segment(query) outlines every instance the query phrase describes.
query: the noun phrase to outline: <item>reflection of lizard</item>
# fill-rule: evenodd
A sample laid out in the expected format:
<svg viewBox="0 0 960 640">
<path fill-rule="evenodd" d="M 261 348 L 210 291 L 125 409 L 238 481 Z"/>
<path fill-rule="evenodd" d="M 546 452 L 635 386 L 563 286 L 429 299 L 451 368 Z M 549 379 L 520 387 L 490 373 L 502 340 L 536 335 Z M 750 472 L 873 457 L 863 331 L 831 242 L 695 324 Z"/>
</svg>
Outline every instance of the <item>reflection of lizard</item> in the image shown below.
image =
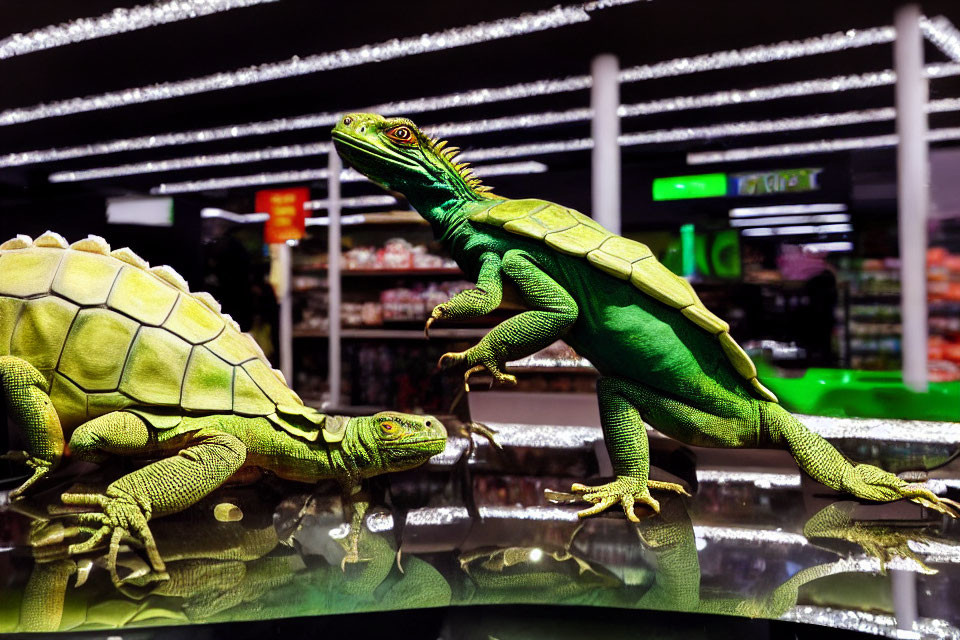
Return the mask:
<svg viewBox="0 0 960 640">
<path fill-rule="evenodd" d="M 79 518 L 94 529 L 92 536 L 71 548 L 74 553 L 88 551 L 108 539 L 115 547 L 124 536 L 144 545 L 156 572 L 164 570 L 147 521 L 187 508 L 244 467 L 265 470 L 287 479 L 304 482 L 334 479 L 341 483 L 347 496 L 355 496 L 364 477 L 415 467 L 443 449 L 447 432 L 435 418 L 388 412 L 357 418 L 326 416 L 307 406 L 269 364 L 252 337 L 245 335 L 209 294 L 190 292 L 184 279 L 168 267 L 152 267 L 127 248 L 112 250 L 102 238 L 92 236 L 69 245 L 60 235 L 48 231 L 35 240 L 23 235 L 0 244 L 0 378 L 9 414 L 22 430 L 26 450 L 9 454 L 31 467 L 32 475 L 10 495 L 15 499 L 58 466 L 66 452 L 78 459 L 99 463 L 114 456 L 156 460 L 122 477 L 100 494 L 64 494 L 63 502 L 100 509 Z M 353 517 L 361 519 L 366 502 L 357 499 Z"/>
<path fill-rule="evenodd" d="M 459 264 L 478 284 L 435 308 L 426 327 L 436 320 L 484 317 L 500 304 L 505 282 L 520 290 L 528 310 L 498 324 L 470 349 L 441 357 L 441 366 L 464 366 L 471 372 L 486 370 L 501 384 L 517 381 L 504 371 L 506 362 L 527 356 L 561 338 L 601 371 L 597 387 L 604 438 L 617 478 L 602 486 L 573 485 L 592 506 L 579 513 L 587 517 L 617 504 L 636 522 L 635 503 L 659 510 L 650 488 L 684 493 L 680 485 L 650 480 L 646 423 L 679 441 L 702 446 L 734 448 L 781 448 L 790 452 L 804 471 L 823 484 L 872 501 L 908 499 L 952 515 L 955 504 L 872 465 L 850 463 L 835 448 L 780 406 L 775 396 L 758 381 L 754 363 L 731 336 L 728 325 L 705 307 L 688 282 L 666 269 L 643 244 L 610 233 L 591 218 L 570 209 L 541 199 L 510 199 L 494 196 L 461 164 L 453 163 L 453 149 L 421 132 L 410 120 L 357 112 L 342 117 L 331 133 L 338 152 L 349 164 L 381 186 L 401 192 L 425 219 Z"/>
<path fill-rule="evenodd" d="M 572 539 L 562 551 L 551 552 L 538 548 L 511 547 L 484 550 L 461 555 L 461 564 L 468 577 L 467 604 L 492 604 L 561 601 L 565 603 L 681 611 L 757 617 L 778 618 L 797 604 L 800 588 L 816 579 L 844 573 L 883 570 L 885 562 L 895 557 L 916 559 L 921 571 L 931 571 L 907 548 L 907 542 L 929 540 L 916 526 L 900 532 L 887 525 L 870 525 L 854 522 L 845 503 L 831 505 L 812 517 L 804 528 L 804 534 L 819 541 L 825 538 L 857 542 L 870 556 L 866 562 L 846 558 L 802 569 L 766 594 L 748 598 L 735 594 L 726 595 L 701 590 L 701 574 L 694 528 L 681 498 L 665 501 L 661 514 L 633 526 L 644 547 L 653 554 L 652 579 L 645 590 L 621 582 L 606 568 L 589 558 L 592 541 L 581 533 L 575 546 Z M 551 493 L 554 500 L 567 502 L 575 498 L 572 494 Z M 594 539 L 607 540 L 609 535 Z"/>
<path fill-rule="evenodd" d="M 90 565 L 67 557 L 62 529 L 57 522 L 36 527 L 33 538 L 36 560 L 25 586 L 0 592 L 0 633 L 22 631 L 84 630 L 98 628 L 127 628 L 149 625 L 260 619 L 380 609 L 433 607 L 450 604 L 450 588 L 438 571 L 420 558 L 407 557 L 402 574 L 395 568 L 395 549 L 387 538 L 364 529 L 358 546 L 365 562 L 350 565 L 342 572 L 338 560 L 331 563 L 297 553 L 280 545 L 274 522 L 274 509 L 251 490 L 221 491 L 178 514 L 157 521 L 153 527 L 159 552 L 167 566 L 168 579 L 159 581 L 137 554 L 122 552 L 116 563 L 125 574 L 119 587 Z M 67 587 L 76 574 L 76 587 Z M 345 539 L 341 555 L 349 550 Z"/>
</svg>

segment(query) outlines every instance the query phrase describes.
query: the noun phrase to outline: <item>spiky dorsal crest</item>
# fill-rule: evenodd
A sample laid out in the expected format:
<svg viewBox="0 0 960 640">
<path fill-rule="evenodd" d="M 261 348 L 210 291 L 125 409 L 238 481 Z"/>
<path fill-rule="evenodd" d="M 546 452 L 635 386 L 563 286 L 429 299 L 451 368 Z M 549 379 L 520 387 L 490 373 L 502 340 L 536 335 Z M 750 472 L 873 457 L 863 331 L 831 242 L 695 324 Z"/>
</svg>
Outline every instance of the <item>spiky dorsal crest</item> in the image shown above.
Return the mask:
<svg viewBox="0 0 960 640">
<path fill-rule="evenodd" d="M 109 255 L 111 251 L 110 245 L 102 237 L 91 234 L 86 238 L 73 243 L 68 248 L 79 251 L 83 251 L 105 255 Z"/>
<path fill-rule="evenodd" d="M 33 246 L 38 247 L 44 247 L 66 249 L 68 245 L 67 241 L 59 234 L 48 230 L 43 234 L 34 240 Z"/>
<path fill-rule="evenodd" d="M 27 248 L 33 246 L 33 241 L 31 237 L 23 234 L 21 234 L 1 244 L 0 245 L 0 250 L 13 250 Z"/>
<path fill-rule="evenodd" d="M 162 265 L 149 268 L 150 272 L 182 291 L 189 293 L 189 285 L 183 277 L 171 267 L 167 265 Z"/>
<path fill-rule="evenodd" d="M 470 163 L 457 163 L 456 159 L 461 151 L 459 147 L 452 146 L 448 146 L 448 141 L 435 138 L 425 138 L 426 146 L 434 152 L 436 156 L 447 163 L 453 171 L 455 171 L 472 190 L 477 193 L 484 193 L 492 191 L 492 187 L 487 186 L 482 184 L 481 180 L 469 169 Z"/>
<path fill-rule="evenodd" d="M 149 263 L 127 247 L 119 248 L 109 253 L 114 258 L 138 268 L 146 270 L 150 268 Z"/>
</svg>

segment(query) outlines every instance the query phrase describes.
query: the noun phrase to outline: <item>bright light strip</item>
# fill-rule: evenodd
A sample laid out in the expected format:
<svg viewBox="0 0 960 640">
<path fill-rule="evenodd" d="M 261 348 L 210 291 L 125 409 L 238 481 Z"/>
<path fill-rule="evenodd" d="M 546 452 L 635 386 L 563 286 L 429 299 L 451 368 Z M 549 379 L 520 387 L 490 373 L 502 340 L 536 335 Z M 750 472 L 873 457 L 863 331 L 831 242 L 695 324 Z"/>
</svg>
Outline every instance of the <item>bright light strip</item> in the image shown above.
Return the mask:
<svg viewBox="0 0 960 640">
<path fill-rule="evenodd" d="M 94 96 L 80 97 L 0 112 L 0 126 L 10 125 L 85 112 L 126 106 L 251 85 L 263 82 L 356 66 L 509 38 L 588 21 L 588 11 L 607 7 L 606 3 L 592 3 L 558 6 L 543 11 L 415 36 L 303 57 L 296 56 L 281 62 L 267 63 L 180 81 L 173 81 L 105 93 Z"/>
<path fill-rule="evenodd" d="M 769 133 L 851 125 L 895 119 L 895 108 L 890 107 L 867 110 L 760 121 L 749 121 L 625 134 L 618 138 L 621 147 Z M 152 173 L 323 155 L 330 151 L 331 143 L 298 144 L 249 151 L 211 154 L 81 170 L 53 173 L 47 179 L 55 183 L 118 177 L 137 174 Z M 444 137 L 457 133 L 474 133 L 537 125 L 540 116 L 548 116 L 551 124 L 589 118 L 590 109 L 575 109 L 565 112 L 511 116 L 497 119 L 445 124 L 424 128 L 431 134 Z M 589 138 L 505 146 L 463 152 L 460 159 L 471 162 L 592 149 L 593 141 Z M 933 100 L 928 105 L 928 112 L 960 111 L 960 98 Z"/>
<path fill-rule="evenodd" d="M 0 40 L 0 60 L 43 50 L 175 22 L 209 15 L 238 8 L 243 8 L 278 0 L 164 0 L 151 5 L 137 6 L 128 9 L 120 7 L 97 18 L 82 18 L 58 25 L 52 25 L 23 34 L 17 33 Z"/>
<path fill-rule="evenodd" d="M 219 140 L 329 126 L 337 120 L 336 113 L 320 113 L 303 116 L 181 132 L 171 132 L 57 149 L 37 150 L 12 153 L 0 157 L 0 167 L 16 166 L 128 151 Z M 723 91 L 705 95 L 670 98 L 621 107 L 621 117 L 704 108 L 749 102 L 891 85 L 895 80 L 894 71 L 887 71 L 786 84 L 756 89 Z M 405 115 L 569 92 L 590 88 L 592 81 L 588 74 L 559 79 L 534 81 L 497 88 L 485 88 L 433 97 L 391 102 L 367 107 L 366 110 L 388 115 Z M 930 64 L 925 69 L 929 78 L 936 78 L 960 75 L 960 64 Z M 830 36 L 812 40 L 807 55 L 815 54 L 816 42 Z M 732 61 L 749 57 L 745 50 L 728 59 Z M 788 47 L 791 43 L 782 43 L 768 48 Z M 634 67 L 631 71 L 639 72 L 646 67 Z"/>
<path fill-rule="evenodd" d="M 308 169 L 300 170 L 227 177 L 171 183 L 164 183 L 150 189 L 152 195 L 164 195 L 244 187 L 261 186 L 294 182 L 308 182 L 327 179 L 329 175 L 328 169 Z M 474 175 L 482 177 L 502 175 L 542 173 L 547 171 L 547 166 L 539 162 L 530 161 L 473 167 Z M 355 182 L 368 180 L 354 169 L 346 169 L 341 172 L 340 182 Z"/>
<path fill-rule="evenodd" d="M 216 218 L 222 219 L 241 224 L 264 222 L 269 219 L 269 213 L 253 213 L 241 214 L 217 208 L 203 208 L 201 211 L 201 218 L 207 219 Z"/>
<path fill-rule="evenodd" d="M 891 120 L 895 118 L 895 109 L 890 107 L 869 110 L 762 121 L 750 121 L 626 134 L 619 137 L 620 146 L 652 144 L 799 130 Z M 321 155 L 330 152 L 331 144 L 325 142 L 299 145 L 288 145 L 257 150 L 204 155 L 127 164 L 119 166 L 60 172 L 49 175 L 49 181 L 56 183 L 108 178 L 138 174 L 162 172 Z M 504 117 L 495 119 L 445 124 L 423 128 L 431 134 L 440 137 L 586 120 L 590 117 L 591 109 L 575 109 L 567 111 Z M 592 139 L 583 139 L 508 146 L 463 152 L 463 161 L 477 161 L 589 149 L 593 146 Z M 960 99 L 952 98 L 929 102 L 928 109 L 932 112 L 960 110 Z"/>
<path fill-rule="evenodd" d="M 938 16 L 934 18 L 922 17 L 920 23 L 921 30 L 926 37 L 946 55 L 956 62 L 960 62 L 960 33 L 952 22 L 944 16 Z"/>
<path fill-rule="evenodd" d="M 730 220 L 730 226 L 735 228 L 771 225 L 806 224 L 819 223 L 836 223 L 849 222 L 851 217 L 847 214 L 840 213 L 834 214 L 803 216 L 790 215 L 786 216 L 748 218 L 734 219 Z"/>
<path fill-rule="evenodd" d="M 392 196 L 386 195 L 373 195 L 371 196 L 363 196 L 343 198 L 339 199 L 340 206 L 343 208 L 356 208 L 382 206 L 392 206 L 398 204 L 397 199 Z M 314 210 L 327 209 L 329 206 L 329 199 L 307 201 L 302 208 L 308 210 Z"/>
<path fill-rule="evenodd" d="M 821 213 L 847 212 L 848 208 L 846 204 L 838 203 L 815 203 L 816 204 L 781 205 L 733 208 L 729 212 L 730 218 L 753 217 L 771 215 L 799 215 Z"/>
<path fill-rule="evenodd" d="M 770 45 L 760 45 L 744 49 L 723 51 L 691 57 L 686 57 L 622 70 L 619 75 L 620 82 L 630 82 L 662 78 L 792 59 L 893 42 L 895 35 L 895 27 L 887 26 L 858 30 L 853 29 L 798 41 L 791 41 Z"/>
<path fill-rule="evenodd" d="M 733 149 L 722 151 L 692 152 L 687 154 L 687 163 L 693 165 L 741 161 L 762 158 L 772 158 L 796 155 L 819 154 L 843 151 L 890 147 L 897 146 L 899 138 L 896 134 L 866 137 L 837 139 Z M 930 130 L 927 137 L 929 142 L 951 141 L 960 139 L 960 126 Z"/>
<path fill-rule="evenodd" d="M 854 247 L 853 242 L 843 241 L 837 241 L 835 242 L 830 242 L 808 243 L 799 245 L 804 251 L 815 252 L 843 252 L 852 251 Z"/>
<path fill-rule="evenodd" d="M 139 174 L 173 171 L 215 166 L 219 166 L 321 155 L 327 154 L 332 147 L 331 143 L 324 142 L 299 145 L 289 145 L 250 151 L 241 151 L 218 154 L 207 154 L 189 157 L 133 163 L 119 166 L 60 172 L 51 174 L 47 179 L 53 183 L 72 182 L 125 176 Z"/>
<path fill-rule="evenodd" d="M 820 226 L 806 225 L 775 227 L 765 227 L 745 229 L 740 232 L 744 236 L 762 237 L 775 236 L 798 235 L 828 234 L 852 232 L 853 228 L 851 224 L 829 224 Z"/>
</svg>

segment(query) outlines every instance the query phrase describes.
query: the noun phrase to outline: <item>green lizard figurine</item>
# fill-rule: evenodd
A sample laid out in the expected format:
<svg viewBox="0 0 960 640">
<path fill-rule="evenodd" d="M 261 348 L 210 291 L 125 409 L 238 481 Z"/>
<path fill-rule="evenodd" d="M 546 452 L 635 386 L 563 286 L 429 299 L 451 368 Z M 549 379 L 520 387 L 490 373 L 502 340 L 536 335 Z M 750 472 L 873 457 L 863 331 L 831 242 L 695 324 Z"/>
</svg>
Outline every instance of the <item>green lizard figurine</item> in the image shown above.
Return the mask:
<svg viewBox="0 0 960 640">
<path fill-rule="evenodd" d="M 422 133 L 410 120 L 357 112 L 342 117 L 331 133 L 337 150 L 347 163 L 384 188 L 402 193 L 428 222 L 462 269 L 478 283 L 435 308 L 425 329 L 437 320 L 473 318 L 487 314 L 500 305 L 504 278 L 517 286 L 529 310 L 494 326 L 479 343 L 464 352 L 444 354 L 441 367 L 468 366 L 466 376 L 486 369 L 498 383 L 516 383 L 504 369 L 505 362 L 529 355 L 561 338 L 594 364 L 601 374 L 597 389 L 604 436 L 617 478 L 604 486 L 572 486 L 592 506 L 580 512 L 580 517 L 596 514 L 619 502 L 630 519 L 637 520 L 633 506 L 638 502 L 659 510 L 649 489 L 685 492 L 679 485 L 648 480 L 649 454 L 644 422 L 678 440 L 698 446 L 783 448 L 790 451 L 804 471 L 830 488 L 874 501 L 910 500 L 956 517 L 959 504 L 937 496 L 922 485 L 908 483 L 874 465 L 855 465 L 779 405 L 775 396 L 758 381 L 755 365 L 730 335 L 728 325 L 705 308 L 688 282 L 663 267 L 645 245 L 614 235 L 582 213 L 540 199 L 508 199 L 492 195 L 455 157 L 457 149 Z"/>
<path fill-rule="evenodd" d="M 70 553 L 85 553 L 108 539 L 114 548 L 125 535 L 143 544 L 157 573 L 164 567 L 147 523 L 151 519 L 188 508 L 243 468 L 268 471 L 284 479 L 311 483 L 326 479 L 338 480 L 352 507 L 351 549 L 344 562 L 356 562 L 360 525 L 367 505 L 359 491 L 362 478 L 416 467 L 444 449 L 447 431 L 436 418 L 389 412 L 358 418 L 328 416 L 306 406 L 278 372 L 272 369 L 256 342 L 239 328 L 208 293 L 191 293 L 182 277 L 167 266 L 151 267 L 128 248 L 112 250 L 102 238 L 92 236 L 69 245 L 59 234 L 48 232 L 34 240 L 24 235 L 0 244 L 0 378 L 8 414 L 23 432 L 26 450 L 6 455 L 24 461 L 34 473 L 9 495 L 15 499 L 58 466 L 63 456 L 99 463 L 112 456 L 157 460 L 116 480 L 103 494 L 63 494 L 63 503 L 97 508 L 101 511 L 78 515 L 81 525 L 94 528 L 91 537 L 70 547 Z"/>
</svg>

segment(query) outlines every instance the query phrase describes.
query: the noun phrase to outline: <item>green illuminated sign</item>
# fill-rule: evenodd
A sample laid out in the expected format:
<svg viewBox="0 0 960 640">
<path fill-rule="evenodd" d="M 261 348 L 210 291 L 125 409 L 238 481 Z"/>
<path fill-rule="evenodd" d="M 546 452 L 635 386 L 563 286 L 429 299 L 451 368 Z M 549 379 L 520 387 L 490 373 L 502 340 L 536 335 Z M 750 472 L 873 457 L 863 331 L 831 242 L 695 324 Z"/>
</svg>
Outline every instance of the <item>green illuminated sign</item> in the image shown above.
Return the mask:
<svg viewBox="0 0 960 640">
<path fill-rule="evenodd" d="M 653 200 L 658 201 L 726 196 L 727 192 L 727 175 L 722 173 L 657 178 L 653 182 Z"/>
</svg>

